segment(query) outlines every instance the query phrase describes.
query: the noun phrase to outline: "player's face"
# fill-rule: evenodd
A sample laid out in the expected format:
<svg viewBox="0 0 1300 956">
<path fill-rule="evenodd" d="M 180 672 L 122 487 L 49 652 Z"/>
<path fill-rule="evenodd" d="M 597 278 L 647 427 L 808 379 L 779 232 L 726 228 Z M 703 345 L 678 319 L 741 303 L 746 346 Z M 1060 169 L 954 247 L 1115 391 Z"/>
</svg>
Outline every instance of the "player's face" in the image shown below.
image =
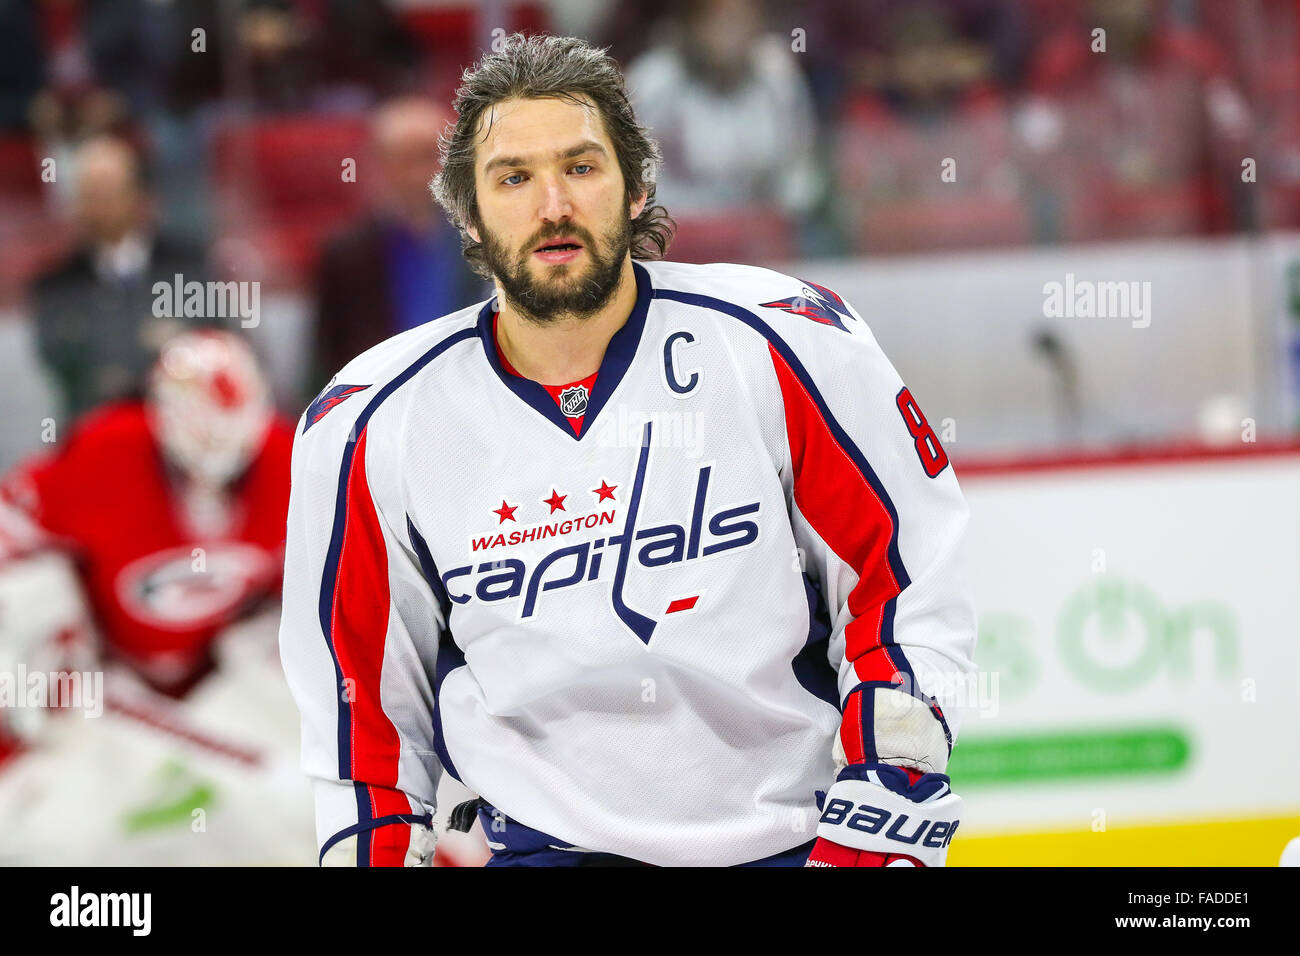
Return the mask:
<svg viewBox="0 0 1300 956">
<path fill-rule="evenodd" d="M 640 211 L 643 200 L 629 204 L 615 152 L 595 107 L 563 99 L 512 99 L 496 105 L 485 114 L 486 137 L 478 148 L 476 170 L 479 228 L 469 230 L 482 243 L 488 264 L 508 299 L 541 321 L 558 314 L 591 315 L 607 302 L 616 290 L 630 246 L 632 217 Z"/>
</svg>

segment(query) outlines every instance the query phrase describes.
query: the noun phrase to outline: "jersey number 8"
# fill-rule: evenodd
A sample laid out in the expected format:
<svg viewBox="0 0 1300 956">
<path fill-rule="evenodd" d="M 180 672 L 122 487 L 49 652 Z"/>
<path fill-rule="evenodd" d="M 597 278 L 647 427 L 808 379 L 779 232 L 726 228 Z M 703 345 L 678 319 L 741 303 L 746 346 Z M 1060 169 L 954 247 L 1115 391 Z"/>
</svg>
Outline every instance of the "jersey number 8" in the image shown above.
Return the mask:
<svg viewBox="0 0 1300 956">
<path fill-rule="evenodd" d="M 908 389 L 904 387 L 896 397 L 896 404 L 914 441 L 915 448 L 924 470 L 929 477 L 934 478 L 948 466 L 949 460 L 934 431 Z"/>
</svg>

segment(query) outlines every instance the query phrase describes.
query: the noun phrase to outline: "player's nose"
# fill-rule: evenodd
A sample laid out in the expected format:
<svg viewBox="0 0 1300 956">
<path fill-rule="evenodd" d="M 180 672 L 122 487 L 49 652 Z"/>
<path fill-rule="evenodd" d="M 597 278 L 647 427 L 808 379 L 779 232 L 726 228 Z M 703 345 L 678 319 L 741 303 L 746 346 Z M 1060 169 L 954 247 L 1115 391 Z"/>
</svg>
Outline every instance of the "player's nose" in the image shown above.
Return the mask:
<svg viewBox="0 0 1300 956">
<path fill-rule="evenodd" d="M 539 215 L 542 220 L 550 222 L 556 222 L 571 218 L 573 214 L 572 197 L 567 183 L 563 177 L 550 177 L 543 185 Z"/>
</svg>

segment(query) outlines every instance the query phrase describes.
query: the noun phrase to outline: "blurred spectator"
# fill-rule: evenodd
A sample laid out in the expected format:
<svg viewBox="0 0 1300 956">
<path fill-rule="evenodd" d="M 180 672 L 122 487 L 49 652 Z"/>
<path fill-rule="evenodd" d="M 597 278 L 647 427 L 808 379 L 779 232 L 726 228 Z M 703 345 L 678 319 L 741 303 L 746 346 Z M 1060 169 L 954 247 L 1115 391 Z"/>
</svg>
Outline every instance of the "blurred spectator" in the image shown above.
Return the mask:
<svg viewBox="0 0 1300 956">
<path fill-rule="evenodd" d="M 673 249 L 680 255 L 692 240 L 694 217 L 741 224 L 714 255 L 738 259 L 769 259 L 795 251 L 774 246 L 770 255 L 754 246 L 775 215 L 799 226 L 807 224 L 824 191 L 824 178 L 817 160 L 817 130 L 810 89 L 792 54 L 789 38 L 765 33 L 758 0 L 681 0 L 672 11 L 667 38 L 638 58 L 627 70 L 627 83 L 639 117 L 659 141 L 664 157 L 664 168 L 656 171 L 659 198 L 682 225 Z M 772 227 L 785 234 L 790 227 L 777 219 Z"/>
<path fill-rule="evenodd" d="M 306 110 L 360 109 L 379 95 L 391 94 L 412 86 L 419 66 L 417 46 L 383 0 L 244 0 L 235 27 L 235 46 L 238 53 L 230 93 L 246 96 L 253 109 L 260 112 L 298 112 Z"/>
<path fill-rule="evenodd" d="M 367 100 L 407 92 L 417 83 L 422 65 L 415 39 L 397 17 L 386 0 L 311 0 L 297 5 L 308 11 L 322 59 L 323 81 L 332 98 L 342 98 L 347 90 L 363 92 Z"/>
<path fill-rule="evenodd" d="M 30 120 L 30 103 L 44 84 L 45 62 L 40 33 L 40 23 L 36 7 L 26 0 L 0 0 L 0 130 L 8 131 L 26 129 Z"/>
<path fill-rule="evenodd" d="M 257 0 L 246 5 L 237 25 L 237 43 L 248 78 L 247 92 L 254 108 L 260 111 L 301 111 L 309 108 L 320 76 L 322 64 L 313 47 L 313 38 L 307 24 L 290 0 Z"/>
<path fill-rule="evenodd" d="M 1163 0 L 1090 0 L 1082 16 L 1042 44 L 1030 69 L 1029 134 L 1062 213 L 1064 239 L 1124 238 L 1224 231 L 1233 225 L 1232 190 L 1240 186 L 1240 162 L 1252 125 L 1251 111 L 1230 74 L 1226 52 L 1211 36 L 1175 22 Z M 1094 29 L 1104 30 L 1105 51 L 1094 51 Z"/>
<path fill-rule="evenodd" d="M 582 36 L 590 36 L 603 47 L 608 47 L 610 55 L 624 65 L 633 63 L 650 48 L 663 44 L 671 30 L 664 16 L 662 0 L 621 0 L 615 3 L 567 3 L 563 0 L 552 0 L 548 7 L 556 32 Z M 585 23 L 576 23 L 575 8 Z"/>
<path fill-rule="evenodd" d="M 998 78 L 994 49 L 979 31 L 964 29 L 953 4 L 926 2 L 894 7 L 879 16 L 881 49 L 863 52 L 851 61 L 849 95 L 837 150 L 840 181 L 857 228 L 856 245 L 860 251 L 874 253 L 1028 241 L 1031 221 L 1022 200 L 1007 100 Z"/>
<path fill-rule="evenodd" d="M 321 258 L 317 283 L 318 322 L 315 335 L 316 381 L 313 392 L 324 385 L 326 379 L 356 355 L 392 335 L 464 307 L 485 296 L 484 283 L 472 274 L 461 255 L 459 235 L 442 217 L 429 192 L 429 183 L 436 170 L 438 136 L 451 118 L 450 111 L 420 98 L 403 98 L 382 106 L 374 117 L 371 142 L 373 181 L 368 180 L 363 163 L 358 180 L 373 189 L 371 213 L 328 243 Z"/>
<path fill-rule="evenodd" d="M 178 273 L 187 281 L 204 279 L 204 259 L 196 250 L 174 243 L 154 232 L 152 204 L 139 158 L 124 141 L 105 137 L 91 139 L 78 151 L 75 187 L 75 215 L 82 242 L 70 256 L 36 281 L 33 294 L 39 353 L 62 389 L 65 411 L 75 416 L 107 400 L 135 390 L 162 341 L 185 319 L 155 316 L 153 286 L 158 280 L 171 284 Z"/>
<path fill-rule="evenodd" d="M 76 0 L 42 0 L 33 6 L 38 28 L 36 37 L 43 70 L 41 90 L 30 101 L 29 118 L 44 155 L 53 158 L 61 175 L 53 180 L 51 194 L 61 214 L 71 204 L 77 151 L 82 141 L 104 134 L 126 135 L 130 132 L 131 104 L 123 89 L 138 93 L 151 87 L 145 65 L 150 59 L 140 37 L 132 34 L 132 14 L 138 0 L 127 0 L 120 4 L 86 4 Z"/>
<path fill-rule="evenodd" d="M 849 8 L 836 0 L 791 0 L 773 9 L 773 26 L 780 26 L 779 32 L 789 35 L 795 29 L 803 30 L 809 55 L 803 60 L 822 114 L 828 121 L 839 115 L 847 96 L 861 92 L 880 93 L 881 67 L 900 41 L 899 20 L 916 17 L 937 19 L 940 31 L 981 61 L 981 75 L 1009 87 L 1019 83 L 1028 49 L 1031 18 L 1022 0 L 922 0 L 856 0 Z M 1062 6 L 1064 0 L 1048 0 Z"/>
<path fill-rule="evenodd" d="M 1236 54 L 1248 61 L 1241 64 L 1243 74 L 1247 77 L 1252 113 L 1257 125 L 1257 154 L 1259 170 L 1268 170 L 1259 177 L 1262 192 L 1256 192 L 1253 186 L 1247 191 L 1253 202 L 1246 204 L 1248 213 L 1238 220 L 1249 228 L 1280 229 L 1300 229 L 1300 5 L 1291 0 L 1266 0 L 1256 21 L 1246 25 L 1246 36 L 1237 39 Z M 1215 8 L 1222 20 L 1241 31 L 1233 10 Z M 1225 29 L 1219 28 L 1221 35 L 1232 35 Z M 1215 29 L 1219 25 L 1210 23 L 1206 29 Z"/>
<path fill-rule="evenodd" d="M 70 99 L 84 93 L 108 93 L 121 99 L 123 110 L 138 114 L 159 98 L 166 63 L 175 58 L 180 51 L 171 45 L 169 7 L 147 0 L 116 0 L 112 3 L 98 3 L 87 0 L 40 0 L 37 6 L 47 69 L 47 90 L 55 96 Z"/>
</svg>

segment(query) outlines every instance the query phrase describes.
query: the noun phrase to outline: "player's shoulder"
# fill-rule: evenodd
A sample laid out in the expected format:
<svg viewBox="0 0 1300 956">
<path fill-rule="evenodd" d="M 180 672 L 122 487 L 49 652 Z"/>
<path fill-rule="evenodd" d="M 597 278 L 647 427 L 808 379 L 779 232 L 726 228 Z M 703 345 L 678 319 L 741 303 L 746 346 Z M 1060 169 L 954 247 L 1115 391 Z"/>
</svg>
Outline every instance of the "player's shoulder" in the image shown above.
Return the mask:
<svg viewBox="0 0 1300 956">
<path fill-rule="evenodd" d="M 110 402 L 92 409 L 75 422 L 65 442 L 56 444 L 56 450 L 84 457 L 99 454 L 105 454 L 114 457 L 125 452 L 145 450 L 152 442 L 152 432 L 144 402 L 134 397 Z"/>
<path fill-rule="evenodd" d="M 650 274 L 656 289 L 676 290 L 710 295 L 743 304 L 754 297 L 751 293 L 769 290 L 775 291 L 791 286 L 799 286 L 801 280 L 765 267 L 743 264 L 722 262 L 699 264 L 659 260 L 641 262 Z"/>
<path fill-rule="evenodd" d="M 430 352 L 476 326 L 484 301 L 470 306 L 389 337 L 349 361 L 335 377 L 335 381 L 354 380 L 372 383 L 385 382 L 396 378 Z"/>
<path fill-rule="evenodd" d="M 122 476 L 138 477 L 138 470 L 156 460 L 152 436 L 143 402 L 137 399 L 123 399 L 102 405 L 86 413 L 63 432 L 57 422 L 49 420 L 43 436 L 49 443 L 6 473 L 0 481 L 0 495 L 33 512 L 49 506 L 49 499 L 68 489 L 79 501 L 88 481 L 102 488 L 109 480 L 130 481 Z M 38 504 L 39 497 L 48 500 Z"/>
<path fill-rule="evenodd" d="M 295 434 L 295 424 L 276 411 L 271 420 L 264 436 L 260 457 L 274 468 L 286 467 L 291 455 Z"/>
<path fill-rule="evenodd" d="M 377 396 L 390 394 L 391 387 L 399 385 L 415 371 L 425 366 L 461 341 L 474 337 L 479 314 L 485 302 L 480 302 L 392 336 L 353 358 L 336 373 L 303 413 L 298 430 L 299 437 L 315 430 L 326 433 L 333 428 L 316 428 L 328 418 L 346 420 L 343 432 L 351 431 L 351 420 Z M 329 413 L 347 400 L 352 413 L 334 416 Z M 360 401 L 348 401 L 361 395 Z"/>
<path fill-rule="evenodd" d="M 828 329 L 869 336 L 869 331 L 861 317 L 837 292 L 819 283 L 764 267 L 731 263 L 691 264 L 661 261 L 646 263 L 658 298 L 703 306 L 748 326 L 766 337 L 820 338 Z"/>
</svg>

